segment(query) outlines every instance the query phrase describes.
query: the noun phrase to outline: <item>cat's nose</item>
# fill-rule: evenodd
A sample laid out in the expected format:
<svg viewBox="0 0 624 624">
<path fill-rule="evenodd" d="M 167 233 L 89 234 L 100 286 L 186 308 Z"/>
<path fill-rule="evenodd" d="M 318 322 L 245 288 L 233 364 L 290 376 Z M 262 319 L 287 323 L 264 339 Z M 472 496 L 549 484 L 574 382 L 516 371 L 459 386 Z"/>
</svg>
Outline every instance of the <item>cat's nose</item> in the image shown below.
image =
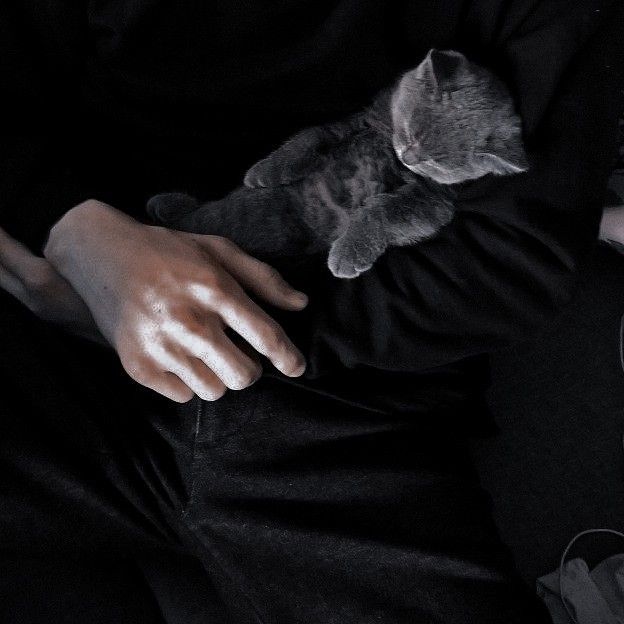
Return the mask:
<svg viewBox="0 0 624 624">
<path fill-rule="evenodd" d="M 418 164 L 421 160 L 421 151 L 419 145 L 413 145 L 404 149 L 401 155 L 401 159 L 403 163 L 409 166 L 414 166 Z"/>
</svg>

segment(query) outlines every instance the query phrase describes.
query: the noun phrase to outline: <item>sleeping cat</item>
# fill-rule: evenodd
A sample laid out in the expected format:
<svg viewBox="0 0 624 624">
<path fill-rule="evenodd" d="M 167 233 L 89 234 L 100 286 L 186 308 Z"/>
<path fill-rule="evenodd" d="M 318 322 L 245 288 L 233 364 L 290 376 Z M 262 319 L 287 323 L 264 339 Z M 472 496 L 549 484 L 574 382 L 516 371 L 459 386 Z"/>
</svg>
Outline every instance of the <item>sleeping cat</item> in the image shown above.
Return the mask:
<svg viewBox="0 0 624 624">
<path fill-rule="evenodd" d="M 389 246 L 409 245 L 432 236 L 453 217 L 454 185 L 489 174 L 503 175 L 526 171 L 527 163 L 521 139 L 521 125 L 510 96 L 501 81 L 485 69 L 470 62 L 460 52 L 431 50 L 416 68 L 404 74 L 393 88 L 382 91 L 367 109 L 335 123 L 304 129 L 250 168 L 244 179 L 244 185 L 220 200 L 199 204 L 193 197 L 180 193 L 159 194 L 148 201 L 148 211 L 158 221 L 179 230 L 226 236 L 250 253 L 270 255 L 312 253 L 329 249 L 328 265 L 335 277 L 352 278 L 369 269 Z"/>
</svg>

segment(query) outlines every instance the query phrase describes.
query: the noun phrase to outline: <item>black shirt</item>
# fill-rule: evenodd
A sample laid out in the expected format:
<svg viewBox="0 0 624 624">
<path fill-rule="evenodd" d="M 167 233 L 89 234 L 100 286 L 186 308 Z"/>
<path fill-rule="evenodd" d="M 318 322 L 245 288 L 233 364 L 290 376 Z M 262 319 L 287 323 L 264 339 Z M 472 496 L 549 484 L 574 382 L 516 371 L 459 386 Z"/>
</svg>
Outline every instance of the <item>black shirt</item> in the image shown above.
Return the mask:
<svg viewBox="0 0 624 624">
<path fill-rule="evenodd" d="M 0 89 L 4 106 L 0 152 L 0 224 L 36 249 L 56 219 L 79 201 L 93 196 L 142 219 L 145 200 L 158 191 L 187 190 L 204 199 L 221 196 L 239 183 L 246 168 L 301 127 L 333 120 L 359 109 L 403 70 L 417 65 L 430 47 L 457 49 L 500 74 L 515 96 L 532 167 L 528 174 L 506 179 L 485 179 L 466 186 L 453 221 L 434 238 L 415 246 L 390 249 L 372 269 L 353 281 L 333 278 L 320 258 L 301 259 L 279 267 L 312 298 L 305 313 L 276 314 L 310 362 L 304 378 L 295 383 L 374 408 L 419 411 L 479 396 L 485 383 L 487 352 L 540 330 L 571 296 L 577 269 L 596 240 L 603 193 L 614 148 L 621 82 L 623 17 L 621 0 L 231 0 L 226 2 L 146 0 L 7 0 L 0 5 Z"/>
</svg>

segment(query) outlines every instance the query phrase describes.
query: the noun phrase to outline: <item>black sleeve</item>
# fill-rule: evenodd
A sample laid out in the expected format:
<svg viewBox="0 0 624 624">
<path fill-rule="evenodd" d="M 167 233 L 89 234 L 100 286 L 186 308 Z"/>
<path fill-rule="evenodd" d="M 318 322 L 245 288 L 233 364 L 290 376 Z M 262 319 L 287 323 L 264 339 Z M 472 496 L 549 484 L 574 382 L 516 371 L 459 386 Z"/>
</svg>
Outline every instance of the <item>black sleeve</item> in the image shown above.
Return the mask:
<svg viewBox="0 0 624 624">
<path fill-rule="evenodd" d="M 624 23 L 621 0 L 583 1 L 579 3 L 544 2 L 498 3 L 507 7 L 522 4 L 532 6 L 532 12 L 519 16 L 510 8 L 507 14 L 515 23 L 505 24 L 505 15 L 498 18 L 498 43 L 491 51 L 507 70 L 505 78 L 515 92 L 523 120 L 531 165 L 530 172 L 513 178 L 484 180 L 473 184 L 463 193 L 454 220 L 434 238 L 413 246 L 390 249 L 371 270 L 352 280 L 334 279 L 316 258 L 306 274 L 282 266 L 288 278 L 312 295 L 307 311 L 279 317 L 308 359 L 307 379 L 331 372 L 362 367 L 392 371 L 412 372 L 436 367 L 473 355 L 486 353 L 538 330 L 572 297 L 577 267 L 589 253 L 596 239 L 609 166 L 614 152 L 618 111 L 621 106 L 621 76 Z M 479 4 L 485 14 L 493 3 L 485 0 Z M 552 7 L 563 8 L 565 19 Z"/>
<path fill-rule="evenodd" d="M 0 225 L 35 250 L 40 247 L 53 223 L 65 212 L 88 196 L 67 165 L 79 86 L 78 77 L 85 53 L 86 31 L 85 7 L 77 0 L 21 1 L 0 2 L 0 88 L 2 104 L 0 118 Z"/>
</svg>

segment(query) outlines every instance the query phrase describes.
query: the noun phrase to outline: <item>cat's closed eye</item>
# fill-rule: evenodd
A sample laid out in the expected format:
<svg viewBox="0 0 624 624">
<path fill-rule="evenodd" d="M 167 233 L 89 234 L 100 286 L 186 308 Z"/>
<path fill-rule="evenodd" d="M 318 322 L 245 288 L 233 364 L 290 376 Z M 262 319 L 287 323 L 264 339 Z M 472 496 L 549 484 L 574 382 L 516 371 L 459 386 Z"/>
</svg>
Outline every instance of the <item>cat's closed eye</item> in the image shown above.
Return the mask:
<svg viewBox="0 0 624 624">
<path fill-rule="evenodd" d="M 409 166 L 416 165 L 421 160 L 422 156 L 422 148 L 420 142 L 413 142 L 406 147 L 400 151 L 399 156 L 400 160 L 405 164 Z"/>
</svg>

